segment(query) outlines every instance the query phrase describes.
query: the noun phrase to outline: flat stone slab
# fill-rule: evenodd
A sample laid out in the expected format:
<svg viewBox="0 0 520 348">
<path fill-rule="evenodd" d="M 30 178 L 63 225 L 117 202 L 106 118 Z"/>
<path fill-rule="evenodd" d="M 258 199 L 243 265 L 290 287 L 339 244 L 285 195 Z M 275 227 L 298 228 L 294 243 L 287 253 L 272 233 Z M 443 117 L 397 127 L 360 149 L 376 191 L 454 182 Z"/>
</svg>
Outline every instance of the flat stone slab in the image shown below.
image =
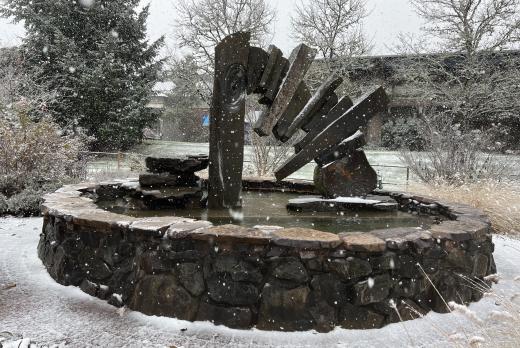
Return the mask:
<svg viewBox="0 0 520 348">
<path fill-rule="evenodd" d="M 464 241 L 474 239 L 479 239 L 488 234 L 491 233 L 490 227 L 487 223 L 473 220 L 472 221 L 466 220 L 458 220 L 456 221 L 445 221 L 441 224 L 432 226 L 430 229 L 433 238 L 444 240 L 444 239 L 456 241 Z"/>
<path fill-rule="evenodd" d="M 274 244 L 281 246 L 306 249 L 335 248 L 342 243 L 338 235 L 330 233 L 318 231 L 317 230 L 301 228 L 289 228 L 285 229 L 275 230 L 272 234 L 272 239 Z"/>
<path fill-rule="evenodd" d="M 419 227 L 400 227 L 396 228 L 384 229 L 378 230 L 374 230 L 369 233 L 385 241 L 388 248 L 393 249 L 402 250 L 407 249 L 413 245 L 420 246 L 421 242 L 433 242 L 432 234 L 428 231 L 424 230 Z"/>
<path fill-rule="evenodd" d="M 271 238 L 270 234 L 259 229 L 242 227 L 243 226 L 231 225 L 222 225 L 194 231 L 190 234 L 193 239 L 200 240 L 226 241 L 256 244 L 268 244 Z"/>
<path fill-rule="evenodd" d="M 343 242 L 345 249 L 350 251 L 371 252 L 384 252 L 386 249 L 386 241 L 370 233 L 358 232 L 360 233 L 355 232 L 351 233 L 340 233 L 339 236 Z"/>
<path fill-rule="evenodd" d="M 143 233 L 150 233 L 158 235 L 163 235 L 165 231 L 169 229 L 171 225 L 180 223 L 184 223 L 190 220 L 185 218 L 171 216 L 173 217 L 153 217 L 140 219 L 137 221 L 131 223 L 130 228 L 131 230 Z"/>
<path fill-rule="evenodd" d="M 78 210 L 72 217 L 72 223 L 79 226 L 91 227 L 95 232 L 110 233 L 112 228 L 127 227 L 132 223 L 138 220 L 138 219 L 128 216 L 113 213 L 99 209 L 93 210 L 90 209 L 86 210 Z"/>
<path fill-rule="evenodd" d="M 185 187 L 196 186 L 199 179 L 199 177 L 191 173 L 179 175 L 172 174 L 166 173 L 147 173 L 139 175 L 139 183 L 141 187 L 172 187 L 170 186 Z"/>
<path fill-rule="evenodd" d="M 312 96 L 310 91 L 305 82 L 303 80 L 298 87 L 292 99 L 286 109 L 283 113 L 273 129 L 273 134 L 278 140 L 282 140 L 281 134 L 284 134 L 297 116 L 305 106 Z M 267 113 L 271 110 L 266 110 Z"/>
<path fill-rule="evenodd" d="M 188 219 L 182 219 L 185 221 L 177 222 L 169 227 L 165 235 L 170 239 L 184 239 L 188 237 L 191 233 L 197 230 L 213 227 L 213 225 L 211 222 L 198 220 Z"/>
<path fill-rule="evenodd" d="M 201 197 L 202 195 L 202 190 L 198 187 L 169 187 L 171 188 L 166 188 L 151 190 L 141 189 L 140 192 L 144 198 L 149 198 L 157 200 L 164 200 L 187 199 Z"/>
<path fill-rule="evenodd" d="M 269 54 L 261 48 L 257 47 L 250 47 L 249 50 L 248 66 L 247 75 L 247 94 L 256 93 L 260 93 L 262 90 L 257 90 L 259 86 L 263 73 L 266 68 L 269 58 Z"/>
<path fill-rule="evenodd" d="M 311 196 L 298 198 L 289 200 L 287 207 L 287 210 L 303 212 L 329 212 L 344 211 L 358 209 L 371 209 L 389 211 L 394 211 L 398 210 L 398 202 L 389 197 L 370 195 L 364 198 L 362 197 L 340 197 L 332 199 L 327 199 L 320 196 Z"/>
<path fill-rule="evenodd" d="M 153 173 L 167 173 L 180 175 L 181 174 L 191 174 L 206 169 L 209 164 L 209 157 L 204 155 L 198 156 L 191 156 L 179 158 L 157 157 L 147 157 L 145 160 L 147 169 Z"/>
</svg>

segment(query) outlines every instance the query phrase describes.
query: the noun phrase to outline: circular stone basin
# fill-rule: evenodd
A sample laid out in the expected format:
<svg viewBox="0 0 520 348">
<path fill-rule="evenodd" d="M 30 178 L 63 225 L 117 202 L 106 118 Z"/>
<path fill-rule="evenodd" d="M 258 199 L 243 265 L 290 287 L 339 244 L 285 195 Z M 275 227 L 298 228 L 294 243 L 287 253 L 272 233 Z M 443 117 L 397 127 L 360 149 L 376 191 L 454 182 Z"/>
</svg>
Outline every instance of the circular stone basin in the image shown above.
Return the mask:
<svg viewBox="0 0 520 348">
<path fill-rule="evenodd" d="M 314 329 L 323 333 L 338 327 L 350 329 L 379 328 L 389 323 L 416 318 L 430 311 L 447 312 L 446 303 L 450 301 L 467 303 L 479 300 L 483 294 L 474 289 L 473 282 L 489 283 L 485 277 L 496 272 L 490 223 L 487 217 L 477 210 L 466 206 L 446 203 L 429 198 L 389 192 L 375 192 L 376 196 L 390 196 L 397 202 L 400 212 L 392 214 L 412 216 L 425 215 L 429 224 L 383 228 L 362 223 L 351 229 L 341 225 L 341 231 L 357 231 L 344 233 L 329 233 L 309 226 L 315 217 L 306 216 L 301 225 L 272 226 L 277 216 L 255 228 L 249 226 L 257 223 L 254 207 L 269 206 L 260 197 L 277 204 L 294 194 L 309 194 L 314 190 L 311 184 L 294 181 L 281 183 L 252 179 L 244 181 L 245 194 L 244 225 L 230 224 L 214 226 L 212 220 L 218 224 L 220 216 L 210 216 L 201 221 L 202 214 L 193 214 L 197 219 L 184 216 L 155 216 L 141 217 L 121 214 L 103 209 L 101 197 L 112 197 L 113 203 L 132 195 L 140 188 L 136 181 L 116 181 L 104 183 L 67 186 L 44 198 L 44 224 L 38 249 L 39 255 L 51 276 L 61 284 L 78 286 L 85 292 L 103 299 L 116 306 L 125 306 L 149 315 L 167 316 L 192 321 L 208 321 L 234 328 L 290 331 Z M 284 212 L 283 219 L 297 219 L 298 214 Z M 332 213 L 328 224 L 344 217 Z M 371 216 L 358 212 L 362 219 Z M 128 210 L 127 202 L 119 207 Z"/>
<path fill-rule="evenodd" d="M 435 222 L 432 216 L 424 214 L 413 214 L 397 210 L 391 211 L 372 209 L 347 209 L 338 211 L 318 212 L 312 210 L 306 211 L 290 210 L 286 208 L 288 201 L 305 199 L 312 200 L 313 196 L 287 192 L 244 191 L 242 197 L 243 205 L 241 209 L 231 210 L 211 210 L 197 206 L 188 209 L 182 208 L 171 208 L 153 209 L 134 204 L 127 198 L 121 198 L 115 199 L 111 197 L 96 200 L 96 204 L 101 208 L 108 211 L 138 218 L 176 216 L 208 221 L 216 225 L 234 224 L 247 227 L 254 227 L 260 225 L 271 225 L 289 228 L 307 228 L 334 233 L 367 231 L 386 228 L 407 227 L 418 227 L 427 228 Z"/>
</svg>

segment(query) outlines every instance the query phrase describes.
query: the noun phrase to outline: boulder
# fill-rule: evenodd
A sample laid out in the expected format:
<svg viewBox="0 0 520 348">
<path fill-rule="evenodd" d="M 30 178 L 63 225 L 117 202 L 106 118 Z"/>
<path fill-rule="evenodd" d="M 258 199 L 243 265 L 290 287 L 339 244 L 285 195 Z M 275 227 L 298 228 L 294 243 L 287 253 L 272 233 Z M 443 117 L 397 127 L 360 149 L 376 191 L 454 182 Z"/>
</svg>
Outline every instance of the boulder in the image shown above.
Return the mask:
<svg viewBox="0 0 520 348">
<path fill-rule="evenodd" d="M 228 307 L 215 305 L 205 302 L 201 302 L 196 319 L 198 321 L 209 321 L 217 325 L 224 325 L 231 328 L 244 329 L 250 328 L 253 316 L 251 309 L 244 307 Z"/>
<path fill-rule="evenodd" d="M 194 320 L 198 310 L 198 300 L 195 298 L 178 283 L 173 275 L 149 275 L 142 278 L 138 283 L 131 299 L 129 307 L 148 315 L 164 316 L 175 317 L 182 320 Z"/>
<path fill-rule="evenodd" d="M 364 152 L 360 150 L 352 152 L 350 156 L 344 158 L 331 163 L 323 167 L 317 166 L 314 173 L 314 182 L 318 191 L 324 196 L 332 198 L 339 197 L 365 196 L 374 191 L 377 187 L 377 174 L 368 161 Z"/>
<path fill-rule="evenodd" d="M 292 289 L 286 289 L 278 285 L 269 283 L 264 286 L 261 295 L 261 300 L 257 328 L 264 330 L 295 331 L 310 330 L 313 326 L 312 317 L 307 309 L 310 291 L 309 287 L 303 286 Z"/>
</svg>

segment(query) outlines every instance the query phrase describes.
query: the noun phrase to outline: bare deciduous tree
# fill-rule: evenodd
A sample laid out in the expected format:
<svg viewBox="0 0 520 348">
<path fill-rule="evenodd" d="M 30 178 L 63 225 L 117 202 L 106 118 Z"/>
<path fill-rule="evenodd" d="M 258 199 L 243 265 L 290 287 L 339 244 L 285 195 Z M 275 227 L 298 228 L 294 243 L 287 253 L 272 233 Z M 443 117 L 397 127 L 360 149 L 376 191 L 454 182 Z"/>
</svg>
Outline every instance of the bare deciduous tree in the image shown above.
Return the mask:
<svg viewBox="0 0 520 348">
<path fill-rule="evenodd" d="M 292 19 L 293 36 L 298 41 L 303 42 L 318 49 L 318 58 L 312 65 L 306 77 L 307 83 L 314 91 L 330 76 L 331 72 L 338 72 L 343 75 L 351 68 L 352 58 L 368 54 L 373 46 L 363 30 L 363 21 L 369 15 L 366 6 L 366 0 L 315 0 L 307 3 L 301 2 L 296 8 L 296 12 Z M 344 82 L 338 89 L 339 93 L 352 95 L 354 88 L 346 78 Z"/>
<path fill-rule="evenodd" d="M 251 41 L 252 45 L 263 47 L 270 38 L 271 27 L 276 17 L 273 8 L 264 0 L 181 0 L 177 5 L 179 19 L 176 25 L 177 33 L 177 38 L 181 47 L 190 49 L 194 61 L 197 65 L 197 73 L 189 74 L 186 83 L 198 86 L 196 94 L 209 104 L 211 99 L 214 58 L 214 47 L 227 36 L 238 31 L 247 31 L 251 33 Z M 255 174 L 261 176 L 270 175 L 279 163 L 284 160 L 290 149 L 289 145 L 281 144 L 270 137 L 262 138 L 250 132 L 250 137 L 252 148 L 252 162 Z M 252 123 L 258 105 L 248 98 L 246 118 Z M 183 76 L 176 74 L 178 78 Z"/>
<path fill-rule="evenodd" d="M 412 84 L 420 100 L 425 101 L 422 116 L 425 126 L 422 131 L 427 149 L 428 161 L 420 161 L 412 153 L 405 151 L 403 155 L 406 161 L 421 179 L 428 182 L 441 179 L 452 183 L 455 179 L 462 182 L 482 177 L 486 172 L 497 178 L 496 166 L 489 164 L 495 161 L 493 151 L 517 144 L 520 137 L 520 76 L 520 56 L 514 51 L 505 50 L 516 46 L 520 40 L 519 0 L 410 0 L 419 15 L 425 19 L 424 36 L 427 40 L 417 41 L 402 36 L 400 52 L 409 54 L 399 69 L 405 84 Z"/>
<path fill-rule="evenodd" d="M 430 109 L 422 116 L 423 122 L 418 124 L 418 131 L 423 135 L 425 151 L 420 153 L 405 150 L 401 152 L 401 157 L 411 170 L 422 182 L 433 185 L 446 184 L 452 186 L 458 186 L 484 179 L 497 179 L 511 173 L 511 164 L 488 150 L 492 145 L 492 138 L 490 134 L 479 130 L 464 131 L 459 124 L 454 124 L 451 115 L 446 112 L 438 112 L 438 110 Z"/>
<path fill-rule="evenodd" d="M 317 48 L 323 59 L 332 59 L 342 57 L 349 57 L 364 54 L 369 51 L 370 46 L 362 28 L 363 21 L 368 15 L 366 8 L 365 0 L 314 0 L 306 4 L 300 3 L 296 8 L 296 13 L 292 20 L 293 34 L 296 39 Z"/>
<path fill-rule="evenodd" d="M 429 100 L 450 111 L 455 122 L 462 124 L 463 129 L 488 129 L 493 128 L 497 135 L 510 142 L 520 139 L 520 92 L 517 87 L 520 83 L 520 57 L 515 53 L 500 50 L 515 47 L 520 41 L 520 0 L 431 0 L 423 1 L 411 0 L 416 10 L 426 21 L 424 29 L 426 35 L 437 39 L 434 46 L 426 47 L 422 44 L 412 43 L 408 40 L 402 40 L 404 51 L 416 55 L 405 64 L 405 78 L 418 84 L 418 89 L 423 95 L 422 99 Z"/>
<path fill-rule="evenodd" d="M 39 119 L 47 114 L 46 109 L 48 104 L 57 98 L 56 92 L 51 90 L 44 84 L 35 82 L 35 76 L 24 70 L 23 63 L 23 56 L 17 48 L 0 48 L 0 121 L 4 120 L 13 123 L 19 122 L 19 114 L 22 113 L 32 117 L 32 118 Z"/>
<path fill-rule="evenodd" d="M 275 19 L 275 11 L 263 0 L 179 0 L 176 5 L 179 18 L 175 26 L 177 31 L 176 37 L 181 48 L 188 48 L 198 64 L 201 74 L 213 76 L 214 47 L 227 36 L 238 31 L 247 31 L 251 33 L 252 44 L 262 46 L 269 37 L 271 26 Z M 202 79 L 205 86 L 205 100 L 210 100 L 212 88 L 206 79 Z"/>
<path fill-rule="evenodd" d="M 520 0 L 409 0 L 417 12 L 425 21 L 424 32 L 439 39 L 444 49 L 456 52 L 462 52 L 469 56 L 483 50 L 493 50 L 513 47 L 520 41 Z"/>
</svg>

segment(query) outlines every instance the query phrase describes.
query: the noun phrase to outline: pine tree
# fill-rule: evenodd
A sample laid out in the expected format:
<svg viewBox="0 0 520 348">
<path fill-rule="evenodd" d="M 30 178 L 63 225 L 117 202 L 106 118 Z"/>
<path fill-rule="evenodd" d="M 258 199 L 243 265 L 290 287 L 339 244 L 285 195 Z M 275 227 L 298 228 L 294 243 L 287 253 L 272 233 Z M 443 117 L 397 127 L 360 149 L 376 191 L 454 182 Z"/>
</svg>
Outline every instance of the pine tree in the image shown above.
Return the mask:
<svg viewBox="0 0 520 348">
<path fill-rule="evenodd" d="M 156 59 L 163 42 L 163 38 L 149 44 L 146 37 L 146 23 L 149 13 L 148 6 L 138 13 L 139 0 L 6 0 L 1 14 L 24 22 L 27 34 L 23 41 L 22 48 L 27 69 L 38 67 L 34 78 L 57 92 L 58 98 L 47 107 L 59 124 L 76 132 L 81 130 L 96 138 L 95 147 L 105 149 L 122 149 L 130 147 L 141 139 L 143 129 L 153 123 L 158 115 L 146 107 L 163 61 Z"/>
</svg>

